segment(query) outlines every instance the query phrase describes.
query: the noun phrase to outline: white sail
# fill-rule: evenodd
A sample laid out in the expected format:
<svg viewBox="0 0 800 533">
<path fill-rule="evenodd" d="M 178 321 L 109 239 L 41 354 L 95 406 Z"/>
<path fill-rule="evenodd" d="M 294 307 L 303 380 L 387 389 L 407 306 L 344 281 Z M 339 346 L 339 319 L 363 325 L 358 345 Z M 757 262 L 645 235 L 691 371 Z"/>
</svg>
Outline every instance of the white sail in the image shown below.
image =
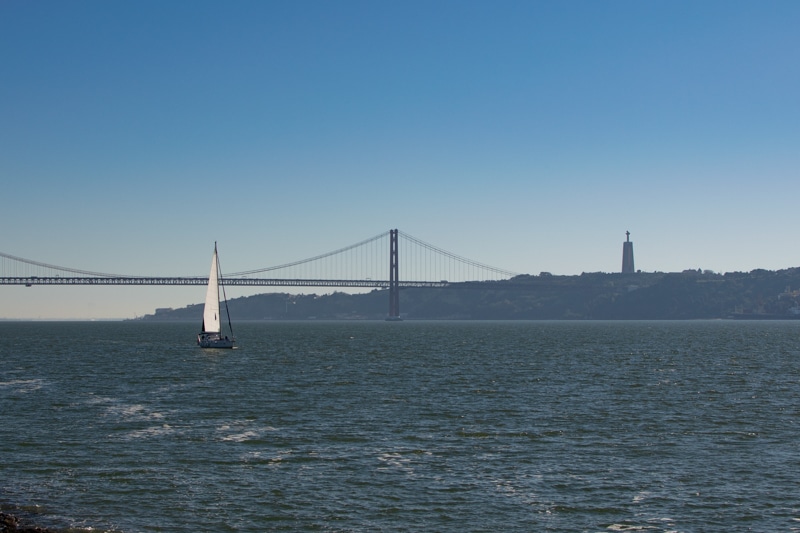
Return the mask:
<svg viewBox="0 0 800 533">
<path fill-rule="evenodd" d="M 231 337 L 221 335 L 220 304 L 219 294 L 220 272 L 216 243 L 215 243 L 209 276 L 206 297 L 203 316 L 203 325 L 202 330 L 197 337 L 197 343 L 202 348 L 211 348 L 215 349 L 224 348 L 230 349 L 235 348 L 236 342 L 231 325 L 229 317 L 228 318 L 228 325 Z M 228 311 L 227 300 L 225 300 L 225 310 Z"/>
<path fill-rule="evenodd" d="M 203 321 L 203 331 L 211 333 L 219 333 L 221 330 L 219 312 L 218 264 L 216 245 L 213 253 L 205 302 Z"/>
</svg>

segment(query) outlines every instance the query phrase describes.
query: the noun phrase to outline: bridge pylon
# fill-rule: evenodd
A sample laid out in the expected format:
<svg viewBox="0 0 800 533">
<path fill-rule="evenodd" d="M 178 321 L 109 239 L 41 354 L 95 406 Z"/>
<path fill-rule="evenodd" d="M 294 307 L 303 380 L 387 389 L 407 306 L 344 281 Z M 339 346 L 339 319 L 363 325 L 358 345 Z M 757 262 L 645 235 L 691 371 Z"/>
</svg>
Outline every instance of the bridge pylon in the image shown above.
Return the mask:
<svg viewBox="0 0 800 533">
<path fill-rule="evenodd" d="M 386 321 L 400 321 L 399 293 L 398 242 L 398 230 L 394 229 L 390 231 L 390 238 L 389 297 L 389 311 Z"/>
</svg>

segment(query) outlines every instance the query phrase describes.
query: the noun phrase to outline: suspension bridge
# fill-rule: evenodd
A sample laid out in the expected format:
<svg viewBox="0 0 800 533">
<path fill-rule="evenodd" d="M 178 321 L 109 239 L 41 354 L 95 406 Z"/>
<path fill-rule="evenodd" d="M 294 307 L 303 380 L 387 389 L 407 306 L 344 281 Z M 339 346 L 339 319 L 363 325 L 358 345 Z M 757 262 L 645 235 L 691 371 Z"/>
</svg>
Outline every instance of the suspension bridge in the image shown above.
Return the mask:
<svg viewBox="0 0 800 533">
<path fill-rule="evenodd" d="M 389 289 L 389 318 L 399 318 L 399 290 L 405 288 L 468 288 L 485 287 L 486 282 L 507 280 L 519 274 L 481 263 L 452 253 L 397 230 L 393 229 L 352 245 L 306 259 L 280 265 L 226 274 L 221 282 L 224 286 L 327 287 Z M 183 276 L 171 277 L 110 274 L 65 267 L 22 258 L 0 252 L 0 285 L 23 285 L 28 287 L 46 285 L 206 285 L 209 278 L 200 276 Z"/>
</svg>

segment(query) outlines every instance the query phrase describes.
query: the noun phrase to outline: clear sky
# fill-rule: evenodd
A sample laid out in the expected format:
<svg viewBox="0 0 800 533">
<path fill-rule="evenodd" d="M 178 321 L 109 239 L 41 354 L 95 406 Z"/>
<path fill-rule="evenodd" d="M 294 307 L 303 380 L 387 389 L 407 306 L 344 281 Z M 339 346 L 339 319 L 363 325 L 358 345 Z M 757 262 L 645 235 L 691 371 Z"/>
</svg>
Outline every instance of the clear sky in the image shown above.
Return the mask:
<svg viewBox="0 0 800 533">
<path fill-rule="evenodd" d="M 619 272 L 626 229 L 635 243 L 636 268 L 648 271 L 781 269 L 800 265 L 797 224 L 800 178 L 800 7 L 798 0 L 374 1 L 46 1 L 1 0 L 0 5 L 0 183 L 2 190 L 0 252 L 43 262 L 94 271 L 142 275 L 205 275 L 214 240 L 219 242 L 225 270 L 234 272 L 281 264 L 328 252 L 395 228 L 464 257 L 520 273 Z M 129 317 L 203 301 L 204 289 L 196 287 L 0 287 L 0 317 L 86 318 Z"/>
</svg>

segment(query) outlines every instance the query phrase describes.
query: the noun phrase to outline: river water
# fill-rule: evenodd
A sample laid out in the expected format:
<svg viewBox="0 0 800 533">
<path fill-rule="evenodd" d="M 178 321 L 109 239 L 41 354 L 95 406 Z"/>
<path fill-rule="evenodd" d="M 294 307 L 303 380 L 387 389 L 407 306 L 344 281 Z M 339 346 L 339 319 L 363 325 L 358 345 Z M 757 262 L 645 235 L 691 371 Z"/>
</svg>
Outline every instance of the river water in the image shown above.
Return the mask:
<svg viewBox="0 0 800 533">
<path fill-rule="evenodd" d="M 78 531 L 169 532 L 224 531 L 792 531 L 800 528 L 800 322 L 347 322 L 247 323 L 236 326 L 239 350 L 201 350 L 194 345 L 197 324 L 0 322 L 0 509 L 49 527 Z"/>
</svg>

